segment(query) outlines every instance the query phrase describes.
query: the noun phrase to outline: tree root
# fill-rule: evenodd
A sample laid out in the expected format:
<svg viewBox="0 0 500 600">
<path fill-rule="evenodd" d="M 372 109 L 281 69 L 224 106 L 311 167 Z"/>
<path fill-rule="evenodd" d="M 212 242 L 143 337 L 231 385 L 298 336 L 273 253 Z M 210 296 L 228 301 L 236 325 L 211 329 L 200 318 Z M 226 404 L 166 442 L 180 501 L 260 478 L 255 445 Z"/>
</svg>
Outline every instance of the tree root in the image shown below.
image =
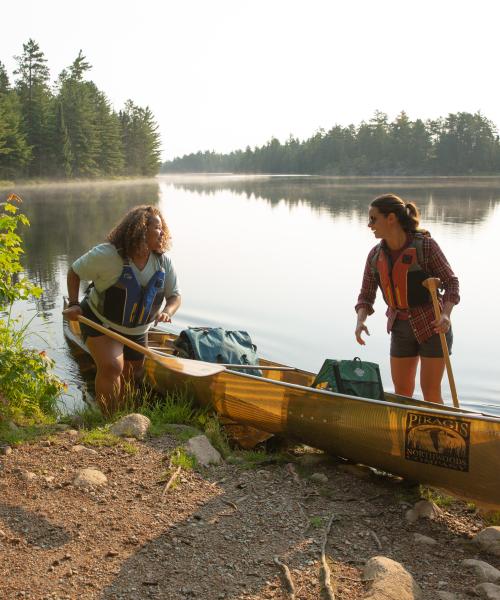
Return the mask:
<svg viewBox="0 0 500 600">
<path fill-rule="evenodd" d="M 274 561 L 280 568 L 282 570 L 283 576 L 285 580 L 286 586 L 287 591 L 291 600 L 295 600 L 296 594 L 295 586 L 292 579 L 290 571 L 287 565 L 281 562 L 277 556 L 275 556 Z"/>
<path fill-rule="evenodd" d="M 177 468 L 170 478 L 167 482 L 162 493 L 162 497 L 161 498 L 163 504 L 165 501 L 166 495 L 169 490 L 179 475 L 181 471 L 181 466 L 178 466 Z"/>
<path fill-rule="evenodd" d="M 325 551 L 328 537 L 333 521 L 337 519 L 332 515 L 329 520 L 328 524 L 325 530 L 324 537 L 322 544 L 321 551 L 321 568 L 322 580 L 323 586 L 325 590 L 326 596 L 329 600 L 335 600 L 335 597 L 332 585 L 331 584 L 331 571 L 329 567 L 326 559 L 326 555 Z"/>
</svg>

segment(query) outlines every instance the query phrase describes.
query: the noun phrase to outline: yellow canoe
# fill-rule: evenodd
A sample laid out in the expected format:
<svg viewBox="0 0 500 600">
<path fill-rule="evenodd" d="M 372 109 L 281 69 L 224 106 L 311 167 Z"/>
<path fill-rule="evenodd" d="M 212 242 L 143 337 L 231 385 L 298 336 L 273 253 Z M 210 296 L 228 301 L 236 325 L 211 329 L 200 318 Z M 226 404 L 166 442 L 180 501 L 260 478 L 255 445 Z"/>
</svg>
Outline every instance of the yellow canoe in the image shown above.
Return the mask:
<svg viewBox="0 0 500 600">
<path fill-rule="evenodd" d="M 166 368 L 156 361 L 146 358 L 147 379 L 161 392 L 188 385 L 198 403 L 213 406 L 221 417 L 273 434 L 283 434 L 300 442 L 338 456 L 416 481 L 440 488 L 494 510 L 500 510 L 500 417 L 430 403 L 388 393 L 383 401 L 351 396 L 310 388 L 316 374 L 298 369 L 276 370 L 268 368 L 287 366 L 260 359 L 262 377 L 226 369 L 209 377 L 194 377 Z M 149 345 L 172 353 L 175 334 L 155 331 L 149 333 Z M 82 347 L 78 323 L 65 321 L 65 332 L 70 339 Z"/>
</svg>

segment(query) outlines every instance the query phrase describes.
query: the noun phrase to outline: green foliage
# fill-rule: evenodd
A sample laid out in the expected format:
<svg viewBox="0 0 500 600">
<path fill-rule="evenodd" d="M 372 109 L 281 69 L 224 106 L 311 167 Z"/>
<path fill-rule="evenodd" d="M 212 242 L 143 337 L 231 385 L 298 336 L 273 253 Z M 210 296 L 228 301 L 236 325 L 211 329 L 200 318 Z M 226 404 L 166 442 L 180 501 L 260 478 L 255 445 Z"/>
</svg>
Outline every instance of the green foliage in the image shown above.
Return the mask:
<svg viewBox="0 0 500 600">
<path fill-rule="evenodd" d="M 197 462 L 195 457 L 187 453 L 184 448 L 178 446 L 173 452 L 170 459 L 172 467 L 180 467 L 184 470 L 194 470 L 197 466 Z"/>
<path fill-rule="evenodd" d="M 16 194 L 11 194 L 6 202 L 0 203 L 0 272 L 2 276 L 0 280 L 0 310 L 5 310 L 11 306 L 14 301 L 24 299 L 31 296 L 40 297 L 42 290 L 20 275 L 23 269 L 19 259 L 23 251 L 20 237 L 16 232 L 20 224 L 28 226 L 29 222 L 26 216 L 18 212 L 14 202 L 22 202 Z M 0 326 L 4 323 L 0 319 Z"/>
<path fill-rule="evenodd" d="M 50 422 L 57 414 L 57 401 L 66 386 L 55 376 L 51 372 L 54 363 L 45 353 L 24 348 L 23 342 L 26 331 L 26 326 L 20 330 L 14 330 L 11 324 L 8 328 L 4 322 L 0 320 L 0 395 L 5 400 L 0 403 L 0 419 L 11 419 L 19 423 Z"/>
<path fill-rule="evenodd" d="M 161 170 L 167 172 L 297 173 L 339 175 L 435 175 L 496 174 L 500 172 L 500 140 L 494 125 L 479 112 L 474 114 L 463 112 L 449 115 L 446 119 L 411 121 L 403 110 L 391 123 L 385 113 L 377 111 L 371 119 L 356 126 L 352 124 L 346 127 L 336 125 L 328 131 L 320 130 L 308 139 L 300 141 L 292 136 L 283 144 L 274 137 L 264 146 L 234 151 L 228 154 L 219 154 L 209 151 L 186 155 L 164 163 Z"/>
<path fill-rule="evenodd" d="M 22 252 L 21 240 L 16 231 L 19 224 L 29 225 L 28 219 L 23 215 L 18 213 L 18 208 L 12 203 L 21 199 L 12 193 L 5 202 L 0 204 L 0 271 L 3 275 L 0 279 L 0 311 L 7 311 L 7 317 L 0 319 L 0 419 L 12 419 L 23 422 L 44 421 L 55 415 L 57 411 L 56 404 L 64 386 L 57 377 L 51 374 L 53 363 L 43 352 L 27 349 L 23 347 L 28 325 L 20 326 L 10 318 L 10 312 L 13 302 L 33 296 L 39 297 L 42 291 L 22 276 L 22 267 L 19 259 Z"/>
</svg>

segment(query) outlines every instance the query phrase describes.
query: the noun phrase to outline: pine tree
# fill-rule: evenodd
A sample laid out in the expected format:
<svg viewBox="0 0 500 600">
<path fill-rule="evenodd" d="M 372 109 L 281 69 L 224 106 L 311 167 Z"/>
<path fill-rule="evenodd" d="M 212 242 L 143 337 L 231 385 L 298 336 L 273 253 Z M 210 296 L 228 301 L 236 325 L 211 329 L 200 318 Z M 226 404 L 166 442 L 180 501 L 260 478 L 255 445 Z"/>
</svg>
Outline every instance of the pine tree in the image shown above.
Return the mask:
<svg viewBox="0 0 500 600">
<path fill-rule="evenodd" d="M 23 45 L 23 55 L 15 57 L 19 67 L 13 73 L 18 76 L 16 83 L 16 88 L 19 97 L 23 119 L 23 125 L 27 141 L 32 148 L 32 158 L 27 170 L 29 176 L 41 176 L 45 174 L 48 168 L 48 159 L 50 155 L 49 116 L 49 110 L 51 99 L 51 94 L 48 86 L 49 72 L 44 55 L 39 46 L 33 39 L 29 39 L 27 43 Z"/>
<path fill-rule="evenodd" d="M 31 158 L 31 150 L 26 141 L 26 137 L 23 131 L 21 109 L 16 93 L 10 89 L 9 79 L 4 66 L 0 61 L 0 179 L 14 178 L 21 173 Z"/>
<path fill-rule="evenodd" d="M 122 137 L 125 161 L 124 170 L 125 174 L 130 175 L 152 176 L 157 174 L 160 166 L 160 138 L 157 125 L 149 107 L 143 108 L 136 105 L 129 99 L 125 105 L 124 110 L 119 113 L 119 117 L 122 129 Z"/>
</svg>

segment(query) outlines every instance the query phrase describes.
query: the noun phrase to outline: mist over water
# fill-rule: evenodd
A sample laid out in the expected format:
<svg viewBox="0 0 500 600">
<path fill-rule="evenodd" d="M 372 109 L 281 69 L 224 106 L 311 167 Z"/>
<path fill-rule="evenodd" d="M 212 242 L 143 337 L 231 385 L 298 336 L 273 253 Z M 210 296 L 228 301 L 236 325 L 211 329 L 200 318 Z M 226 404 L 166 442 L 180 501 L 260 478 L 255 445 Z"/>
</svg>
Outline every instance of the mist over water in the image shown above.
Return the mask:
<svg viewBox="0 0 500 600">
<path fill-rule="evenodd" d="M 263 356 L 317 372 L 325 358 L 351 358 L 356 356 L 379 363 L 386 389 L 392 390 L 389 368 L 389 337 L 385 331 L 385 307 L 379 296 L 375 313 L 366 321 L 371 334 L 363 348 L 354 339 L 355 314 L 354 309 L 367 253 L 376 242 L 366 225 L 368 203 L 377 195 L 390 191 L 415 201 L 422 211 L 422 224 L 440 244 L 460 280 L 462 301 L 453 311 L 454 342 L 452 362 L 460 402 L 464 407 L 500 413 L 500 368 L 495 354 L 500 327 L 489 304 L 498 294 L 500 284 L 494 277 L 498 257 L 497 240 L 500 230 L 500 178 L 383 178 L 369 179 L 290 176 L 162 176 L 154 180 L 108 184 L 47 185 L 15 189 L 25 199 L 22 208 L 32 225 L 22 232 L 26 251 L 23 261 L 28 276 L 45 290 L 41 300 L 17 304 L 16 311 L 26 320 L 34 316 L 32 345 L 45 349 L 56 362 L 56 372 L 71 385 L 65 401 L 69 411 L 87 392 L 92 363 L 76 359 L 63 336 L 61 314 L 66 272 L 73 260 L 104 239 L 107 233 L 128 209 L 138 204 L 157 204 L 163 210 L 173 236 L 172 256 L 182 285 L 183 303 L 173 324 L 176 331 L 193 324 L 248 330 Z M 443 384 L 444 400 L 451 403 L 446 375 Z"/>
</svg>

